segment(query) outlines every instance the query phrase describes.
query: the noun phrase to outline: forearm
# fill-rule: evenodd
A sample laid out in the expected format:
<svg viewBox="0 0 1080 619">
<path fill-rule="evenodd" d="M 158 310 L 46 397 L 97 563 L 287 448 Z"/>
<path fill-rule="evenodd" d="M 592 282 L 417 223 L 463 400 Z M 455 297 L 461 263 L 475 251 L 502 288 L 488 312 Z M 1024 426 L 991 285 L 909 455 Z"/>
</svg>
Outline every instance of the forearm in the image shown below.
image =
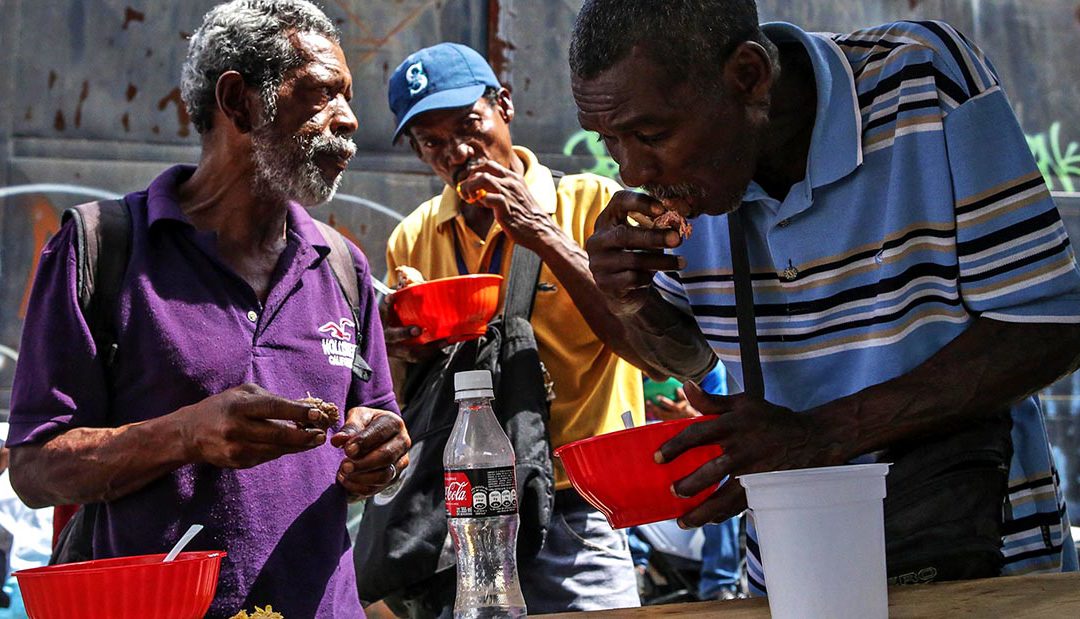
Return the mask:
<svg viewBox="0 0 1080 619">
<path fill-rule="evenodd" d="M 641 310 L 627 317 L 626 332 L 632 345 L 647 362 L 660 370 L 660 376 L 672 376 L 682 381 L 691 380 L 699 383 L 714 367 L 718 360 L 693 317 L 664 300 L 655 289 L 650 289 L 648 300 Z"/>
<path fill-rule="evenodd" d="M 588 265 L 588 257 L 585 251 L 552 223 L 539 236 L 539 240 L 533 248 L 563 286 L 590 328 L 604 344 L 610 348 L 615 354 L 649 374 L 656 374 L 659 370 L 640 355 L 631 341 L 624 323 L 610 311 L 602 300 L 604 296 L 597 286 Z"/>
<path fill-rule="evenodd" d="M 859 455 L 885 448 L 898 442 L 961 428 L 972 421 L 997 412 L 1075 370 L 1080 362 L 1080 325 L 1018 324 L 979 318 L 971 327 L 911 372 L 813 410 L 817 426 L 823 432 L 827 464 L 843 463 Z"/>
<path fill-rule="evenodd" d="M 174 415 L 115 428 L 74 428 L 42 444 L 18 446 L 11 450 L 11 465 L 12 485 L 21 499 L 32 508 L 63 504 L 81 504 L 114 500 L 136 491 L 165 474 L 189 462 L 181 432 L 177 430 Z"/>
</svg>

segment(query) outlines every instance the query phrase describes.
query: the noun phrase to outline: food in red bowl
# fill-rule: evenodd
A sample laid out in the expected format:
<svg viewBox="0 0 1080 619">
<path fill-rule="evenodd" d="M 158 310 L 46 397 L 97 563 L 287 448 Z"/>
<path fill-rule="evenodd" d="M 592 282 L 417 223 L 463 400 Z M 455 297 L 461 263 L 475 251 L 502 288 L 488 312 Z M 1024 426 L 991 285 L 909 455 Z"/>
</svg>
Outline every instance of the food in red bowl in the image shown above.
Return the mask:
<svg viewBox="0 0 1080 619">
<path fill-rule="evenodd" d="M 716 488 L 709 488 L 693 497 L 680 499 L 671 493 L 671 485 L 696 470 L 706 462 L 722 455 L 723 449 L 718 445 L 702 446 L 689 450 L 670 463 L 657 464 L 653 456 L 661 445 L 690 425 L 711 418 L 707 416 L 654 423 L 584 439 L 561 446 L 553 454 L 560 459 L 574 488 L 592 505 L 604 514 L 613 528 L 622 528 L 676 518 L 701 504 Z"/>
<path fill-rule="evenodd" d="M 221 559 L 227 554 L 223 551 L 181 552 L 171 563 L 162 563 L 165 554 L 146 555 L 89 561 L 28 569 L 15 572 L 28 615 L 33 619 L 69 619 L 75 617 L 107 617 L 111 619 L 145 619 L 149 617 L 176 619 L 199 619 L 205 615 L 214 597 L 217 585 Z"/>
<path fill-rule="evenodd" d="M 403 326 L 419 326 L 424 330 L 415 340 L 421 344 L 444 339 L 451 343 L 478 338 L 484 334 L 488 323 L 495 315 L 499 302 L 499 292 L 503 277 L 499 275 L 480 274 L 443 278 L 411 284 L 392 293 L 388 300 Z"/>
</svg>

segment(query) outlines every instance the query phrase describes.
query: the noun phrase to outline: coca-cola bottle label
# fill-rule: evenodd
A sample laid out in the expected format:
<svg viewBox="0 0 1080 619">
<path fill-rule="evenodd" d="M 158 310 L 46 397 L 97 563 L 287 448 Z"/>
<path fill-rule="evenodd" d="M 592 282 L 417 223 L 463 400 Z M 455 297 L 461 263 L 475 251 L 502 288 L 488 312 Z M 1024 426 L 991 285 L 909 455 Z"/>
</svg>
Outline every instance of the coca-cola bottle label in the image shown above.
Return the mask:
<svg viewBox="0 0 1080 619">
<path fill-rule="evenodd" d="M 517 503 L 515 473 L 513 467 L 497 467 L 484 469 L 446 470 L 444 476 L 445 502 L 448 515 L 453 518 L 470 517 L 484 517 L 515 514 L 518 510 Z"/>
</svg>

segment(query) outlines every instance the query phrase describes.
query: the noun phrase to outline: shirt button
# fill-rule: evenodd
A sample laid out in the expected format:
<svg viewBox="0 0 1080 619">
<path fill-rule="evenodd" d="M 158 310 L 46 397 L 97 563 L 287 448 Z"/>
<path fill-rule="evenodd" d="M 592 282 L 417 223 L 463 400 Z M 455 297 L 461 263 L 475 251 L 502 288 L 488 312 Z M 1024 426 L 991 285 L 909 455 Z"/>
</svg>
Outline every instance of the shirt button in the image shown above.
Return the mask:
<svg viewBox="0 0 1080 619">
<path fill-rule="evenodd" d="M 253 323 L 257 322 L 258 318 L 258 314 L 253 310 L 252 310 L 247 313 L 247 317 L 249 321 Z"/>
<path fill-rule="evenodd" d="M 786 228 L 790 223 L 790 219 L 784 219 L 778 222 L 778 226 L 782 228 Z"/>
</svg>

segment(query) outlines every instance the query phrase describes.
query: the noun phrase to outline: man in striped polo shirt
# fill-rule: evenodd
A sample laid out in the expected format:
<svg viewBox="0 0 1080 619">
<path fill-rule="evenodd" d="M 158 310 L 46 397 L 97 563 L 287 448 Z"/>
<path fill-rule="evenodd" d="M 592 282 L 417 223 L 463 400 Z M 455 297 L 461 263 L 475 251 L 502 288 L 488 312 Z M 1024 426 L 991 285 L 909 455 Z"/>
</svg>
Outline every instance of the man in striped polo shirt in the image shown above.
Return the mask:
<svg viewBox="0 0 1080 619">
<path fill-rule="evenodd" d="M 641 354 L 678 377 L 700 379 L 718 355 L 736 381 L 743 384 L 727 214 L 739 208 L 747 241 L 765 397 L 714 397 L 688 389 L 694 406 L 717 415 L 662 446 L 659 456 L 667 461 L 697 444 L 719 442 L 727 453 L 673 486 L 679 495 L 691 495 L 731 475 L 874 460 L 892 462 L 885 513 L 889 575 L 896 583 L 1076 569 L 1076 556 L 1035 392 L 1080 364 L 1080 272 L 1061 221 L 993 68 L 981 51 L 950 26 L 936 22 L 900 22 L 845 35 L 811 34 L 787 23 L 759 26 L 753 0 L 672 0 L 661 4 L 644 0 L 587 0 L 577 20 L 569 56 L 581 126 L 599 133 L 620 167 L 623 181 L 648 192 L 615 194 L 587 245 L 595 279 Z M 687 527 L 727 518 L 745 509 L 745 497 L 738 483 L 727 483 L 699 508 L 680 519 Z M 681 209 L 693 219 L 693 236 L 627 225 L 631 210 L 656 216 L 664 207 Z M 751 526 L 749 570 L 753 588 L 765 590 Z"/>
</svg>

